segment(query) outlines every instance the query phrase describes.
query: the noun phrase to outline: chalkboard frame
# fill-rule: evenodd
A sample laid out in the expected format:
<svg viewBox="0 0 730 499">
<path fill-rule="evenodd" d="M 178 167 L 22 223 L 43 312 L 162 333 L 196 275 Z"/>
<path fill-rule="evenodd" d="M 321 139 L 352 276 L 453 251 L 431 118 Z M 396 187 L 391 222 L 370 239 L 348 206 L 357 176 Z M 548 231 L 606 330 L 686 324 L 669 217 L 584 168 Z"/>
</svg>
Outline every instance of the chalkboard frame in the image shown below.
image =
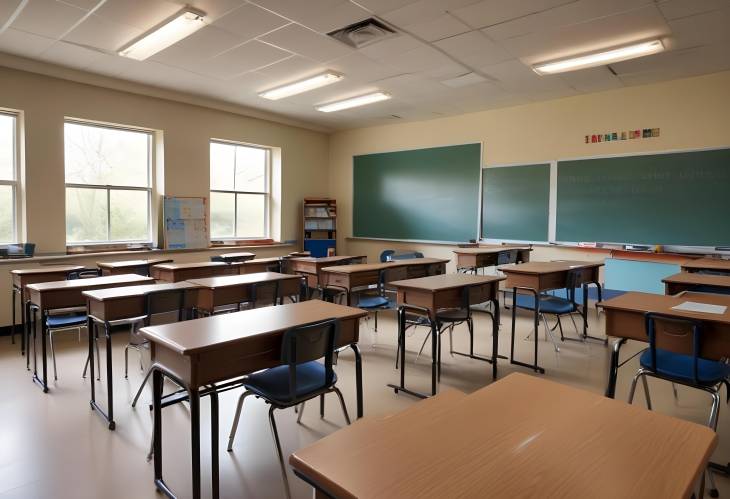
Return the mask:
<svg viewBox="0 0 730 499">
<path fill-rule="evenodd" d="M 475 209 L 477 214 L 477 224 L 473 234 L 475 239 L 479 240 L 481 229 L 481 208 L 482 200 L 481 177 L 484 160 L 485 145 L 483 141 L 474 140 L 465 142 L 429 145 L 425 145 L 420 147 L 409 147 L 393 149 L 379 149 L 375 151 L 364 152 L 353 154 L 351 158 L 350 171 L 351 175 L 350 188 L 350 197 L 352 204 L 350 212 L 351 234 L 347 239 L 358 240 L 388 241 L 393 242 L 446 245 L 456 245 L 467 241 L 435 240 L 421 239 L 395 238 L 388 238 L 369 236 L 354 236 L 354 230 L 355 214 L 354 210 L 355 190 L 355 157 L 375 154 L 385 154 L 401 152 L 409 152 L 450 147 L 474 145 L 479 145 L 479 179 L 480 185 L 477 196 L 478 198 Z"/>
</svg>

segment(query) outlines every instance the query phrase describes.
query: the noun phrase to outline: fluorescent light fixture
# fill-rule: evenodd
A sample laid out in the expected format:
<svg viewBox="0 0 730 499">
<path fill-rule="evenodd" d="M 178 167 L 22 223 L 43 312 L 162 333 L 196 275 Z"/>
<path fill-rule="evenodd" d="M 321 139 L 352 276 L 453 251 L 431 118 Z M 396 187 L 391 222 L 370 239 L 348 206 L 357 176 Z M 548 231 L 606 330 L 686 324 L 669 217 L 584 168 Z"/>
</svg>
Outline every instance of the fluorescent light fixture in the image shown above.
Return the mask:
<svg viewBox="0 0 730 499">
<path fill-rule="evenodd" d="M 259 96 L 270 100 L 277 100 L 325 86 L 335 83 L 341 80 L 344 76 L 331 72 L 326 72 L 316 76 L 274 88 L 260 93 Z"/>
<path fill-rule="evenodd" d="M 533 66 L 533 70 L 540 75 L 553 74 L 582 69 L 599 66 L 640 57 L 660 52 L 664 50 L 664 46 L 660 40 L 649 41 L 630 45 L 594 53 L 541 64 Z"/>
<path fill-rule="evenodd" d="M 315 107 L 317 110 L 323 112 L 333 112 L 365 105 L 381 101 L 390 99 L 391 95 L 384 92 L 375 92 L 372 93 L 323 105 Z"/>
<path fill-rule="evenodd" d="M 149 31 L 119 51 L 118 55 L 138 60 L 144 60 L 185 38 L 206 25 L 203 20 L 205 13 L 189 8 L 185 8 L 173 16 Z"/>
</svg>

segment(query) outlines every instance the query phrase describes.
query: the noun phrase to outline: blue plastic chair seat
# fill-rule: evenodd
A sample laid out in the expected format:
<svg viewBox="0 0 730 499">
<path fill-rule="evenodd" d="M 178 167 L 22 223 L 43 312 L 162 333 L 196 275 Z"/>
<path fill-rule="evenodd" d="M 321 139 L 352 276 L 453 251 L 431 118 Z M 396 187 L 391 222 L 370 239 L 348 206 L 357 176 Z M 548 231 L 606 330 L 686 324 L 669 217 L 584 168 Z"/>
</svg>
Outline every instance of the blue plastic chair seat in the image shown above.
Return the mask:
<svg viewBox="0 0 730 499">
<path fill-rule="evenodd" d="M 71 315 L 60 315 L 47 317 L 46 323 L 48 328 L 52 329 L 68 327 L 74 327 L 86 325 L 87 321 L 87 314 L 73 314 Z"/>
<path fill-rule="evenodd" d="M 576 307 L 568 300 L 559 297 L 548 295 L 549 296 L 541 295 L 540 298 L 540 312 L 545 313 L 559 315 L 571 313 L 576 311 Z M 535 309 L 535 300 L 533 295 L 517 294 L 514 304 L 517 308 L 533 310 Z"/>
<path fill-rule="evenodd" d="M 360 308 L 367 309 L 371 309 L 389 307 L 391 303 L 386 297 L 380 296 L 368 296 L 364 297 L 360 297 L 357 306 Z"/>
<path fill-rule="evenodd" d="M 689 355 L 680 354 L 660 349 L 656 349 L 656 373 L 665 377 L 685 381 L 690 383 L 694 383 L 693 369 L 693 357 Z M 730 376 L 730 366 L 722 362 L 698 358 L 698 379 L 700 383 L 708 385 L 713 385 L 722 381 Z M 640 355 L 640 364 L 643 368 L 651 370 L 651 353 L 648 348 Z"/>
<path fill-rule="evenodd" d="M 264 398 L 283 405 L 292 402 L 290 392 L 289 365 L 282 365 L 249 376 L 244 385 L 247 389 Z M 325 367 L 321 362 L 311 361 L 297 365 L 296 388 L 296 395 L 297 399 L 331 386 L 325 383 Z M 332 384 L 336 383 L 338 377 L 334 374 Z"/>
</svg>

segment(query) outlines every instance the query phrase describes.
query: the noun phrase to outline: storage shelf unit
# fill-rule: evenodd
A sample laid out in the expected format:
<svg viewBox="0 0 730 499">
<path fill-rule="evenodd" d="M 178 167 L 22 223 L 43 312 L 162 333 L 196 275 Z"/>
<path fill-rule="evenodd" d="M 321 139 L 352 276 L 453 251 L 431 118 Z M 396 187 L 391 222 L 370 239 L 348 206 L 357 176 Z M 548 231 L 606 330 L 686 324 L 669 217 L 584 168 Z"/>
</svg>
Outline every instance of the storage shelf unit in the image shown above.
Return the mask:
<svg viewBox="0 0 730 499">
<path fill-rule="evenodd" d="M 303 202 L 303 250 L 310 251 L 313 257 L 327 256 L 330 248 L 334 253 L 336 246 L 336 219 L 337 215 L 336 200 L 327 198 L 305 198 Z"/>
</svg>

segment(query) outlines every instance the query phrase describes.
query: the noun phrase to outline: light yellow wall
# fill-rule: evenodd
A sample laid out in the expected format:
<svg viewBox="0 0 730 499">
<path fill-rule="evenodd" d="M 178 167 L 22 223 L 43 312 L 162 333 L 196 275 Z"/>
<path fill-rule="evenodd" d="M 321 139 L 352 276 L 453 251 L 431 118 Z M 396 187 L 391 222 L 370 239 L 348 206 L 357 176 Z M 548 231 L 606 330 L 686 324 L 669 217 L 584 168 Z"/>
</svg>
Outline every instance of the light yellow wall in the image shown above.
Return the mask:
<svg viewBox="0 0 730 499">
<path fill-rule="evenodd" d="M 330 141 L 330 193 L 337 198 L 340 216 L 338 220 L 339 249 L 350 254 L 364 254 L 373 260 L 383 248 L 404 248 L 419 249 L 429 256 L 452 257 L 452 247 L 420 244 L 400 244 L 381 241 L 346 240 L 352 233 L 352 156 L 360 154 L 473 142 L 483 142 L 484 161 L 487 165 L 554 160 L 574 157 L 597 156 L 649 151 L 730 146 L 730 71 L 712 75 L 628 88 L 434 120 L 343 131 L 332 135 Z M 585 134 L 661 127 L 661 136 L 657 138 L 590 144 L 583 143 Z M 602 258 L 602 253 L 589 253 L 576 249 L 537 248 L 532 259 L 541 260 L 564 257 L 575 258 Z"/>
<path fill-rule="evenodd" d="M 67 117 L 113 123 L 163 131 L 164 146 L 164 193 L 168 195 L 209 197 L 209 139 L 215 138 L 239 141 L 281 148 L 282 181 L 281 240 L 299 239 L 300 204 L 303 197 L 326 195 L 328 136 L 323 133 L 223 111 L 70 81 L 0 66 L 0 107 L 23 111 L 24 119 L 27 241 L 36 242 L 38 253 L 65 252 L 65 241 L 63 120 Z"/>
</svg>

